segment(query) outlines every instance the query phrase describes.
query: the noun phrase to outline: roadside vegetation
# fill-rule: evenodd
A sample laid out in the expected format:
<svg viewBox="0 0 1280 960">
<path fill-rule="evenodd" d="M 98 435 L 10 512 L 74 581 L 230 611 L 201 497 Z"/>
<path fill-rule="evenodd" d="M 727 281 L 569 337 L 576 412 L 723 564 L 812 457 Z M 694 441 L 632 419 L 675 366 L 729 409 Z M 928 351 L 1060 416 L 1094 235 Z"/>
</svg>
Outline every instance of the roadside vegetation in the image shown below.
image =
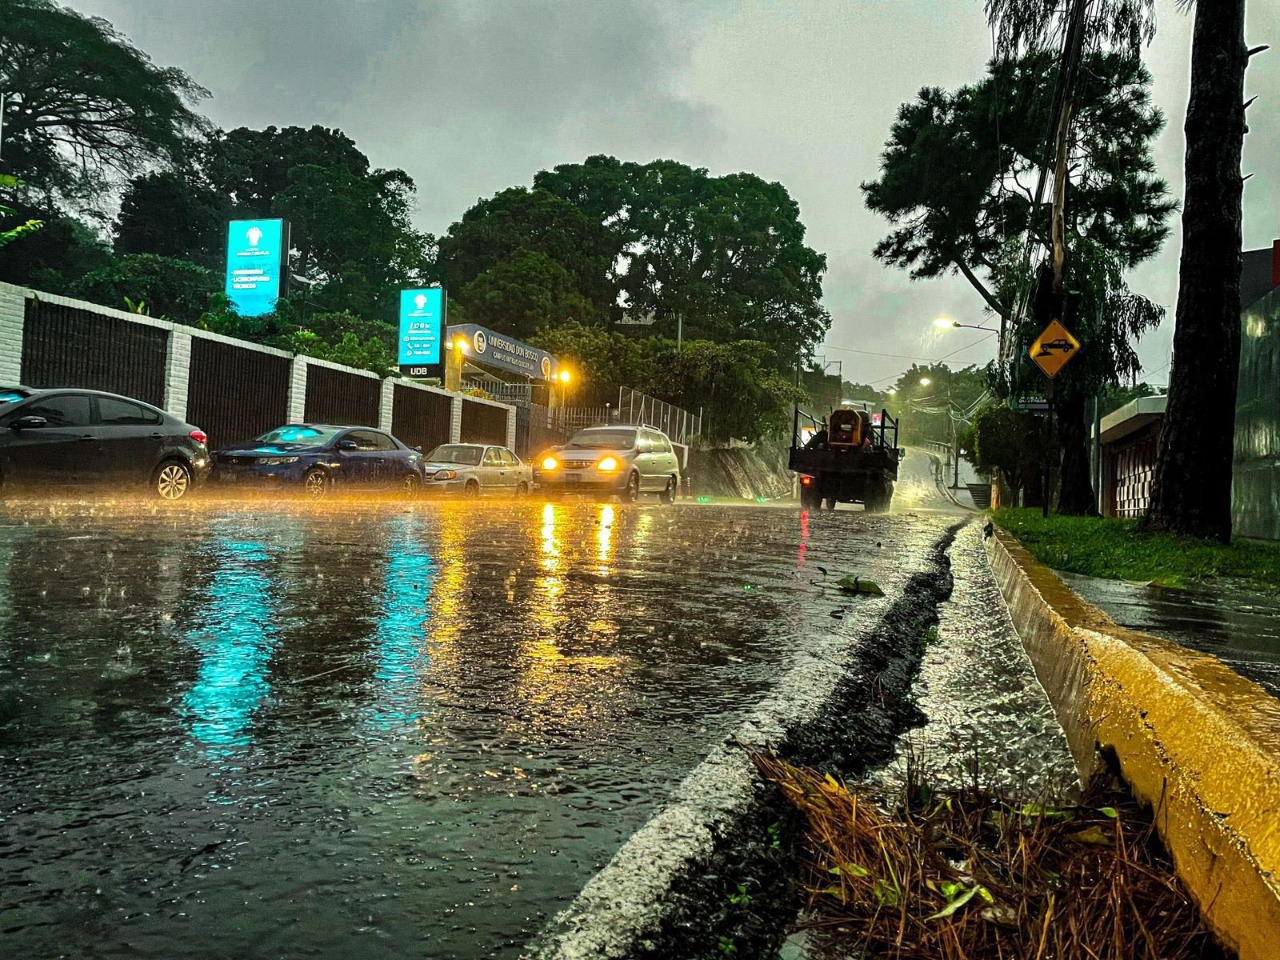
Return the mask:
<svg viewBox="0 0 1280 960">
<path fill-rule="evenodd" d="M 1230 580 L 1255 589 L 1275 591 L 1280 583 L 1280 544 L 1237 539 L 1228 546 L 1218 542 L 1143 531 L 1140 520 L 1054 515 L 1044 519 L 1039 509 L 1001 509 L 994 512 L 995 521 L 1019 540 L 1039 561 L 1055 569 L 1102 578 L 1149 582 L 1167 586 L 1179 586 L 1194 582 Z"/>
<path fill-rule="evenodd" d="M 991 960 L 1007 958 L 1091 957 L 1097 960 L 1204 960 L 1223 956 L 1177 878 L 1148 814 L 1123 793 L 1093 790 L 1078 805 L 1060 806 L 998 798 L 975 788 L 956 794 L 937 794 L 910 776 L 903 795 L 889 805 L 828 775 L 762 755 L 755 758 L 760 771 L 804 817 L 810 915 L 806 924 L 833 955 L 877 956 L 895 960 Z"/>
</svg>

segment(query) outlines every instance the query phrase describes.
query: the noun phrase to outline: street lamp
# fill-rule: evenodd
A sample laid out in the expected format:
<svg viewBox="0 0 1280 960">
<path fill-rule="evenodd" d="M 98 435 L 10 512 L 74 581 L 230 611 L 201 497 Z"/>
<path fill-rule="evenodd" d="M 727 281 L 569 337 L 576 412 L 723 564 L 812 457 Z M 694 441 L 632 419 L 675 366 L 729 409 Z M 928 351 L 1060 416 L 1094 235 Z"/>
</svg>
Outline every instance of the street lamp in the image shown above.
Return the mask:
<svg viewBox="0 0 1280 960">
<path fill-rule="evenodd" d="M 931 383 L 931 379 L 927 377 L 923 377 L 918 381 L 921 386 L 927 386 Z"/>
<path fill-rule="evenodd" d="M 936 328 L 946 329 L 967 328 L 994 332 L 992 328 L 977 325 L 963 324 L 951 318 L 945 317 L 938 317 L 933 324 Z"/>
</svg>

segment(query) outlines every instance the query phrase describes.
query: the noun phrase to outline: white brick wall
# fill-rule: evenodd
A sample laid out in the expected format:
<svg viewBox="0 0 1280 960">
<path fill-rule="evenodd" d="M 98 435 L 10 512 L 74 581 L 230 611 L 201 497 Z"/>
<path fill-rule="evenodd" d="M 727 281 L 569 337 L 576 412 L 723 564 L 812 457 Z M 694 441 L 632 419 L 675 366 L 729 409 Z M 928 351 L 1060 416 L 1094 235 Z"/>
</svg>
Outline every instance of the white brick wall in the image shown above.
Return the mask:
<svg viewBox="0 0 1280 960">
<path fill-rule="evenodd" d="M 192 347 L 192 336 L 175 329 L 169 333 L 166 360 L 164 406 L 167 411 L 180 419 L 186 419 Z"/>
<path fill-rule="evenodd" d="M 461 396 L 455 395 L 451 401 L 450 430 L 449 443 L 459 443 L 461 438 L 462 419 L 463 401 Z"/>
<path fill-rule="evenodd" d="M 23 332 L 25 313 L 25 297 L 22 289 L 5 284 L 0 284 L 0 384 L 16 385 L 21 382 L 21 361 Z"/>
<path fill-rule="evenodd" d="M 307 384 L 307 370 L 308 360 L 298 355 L 291 360 L 290 381 L 286 421 L 290 423 L 300 423 L 305 421 L 305 407 Z"/>
<path fill-rule="evenodd" d="M 393 413 L 395 380 L 390 378 L 382 380 L 379 412 L 379 428 L 387 432 L 392 432 L 393 426 Z"/>
</svg>

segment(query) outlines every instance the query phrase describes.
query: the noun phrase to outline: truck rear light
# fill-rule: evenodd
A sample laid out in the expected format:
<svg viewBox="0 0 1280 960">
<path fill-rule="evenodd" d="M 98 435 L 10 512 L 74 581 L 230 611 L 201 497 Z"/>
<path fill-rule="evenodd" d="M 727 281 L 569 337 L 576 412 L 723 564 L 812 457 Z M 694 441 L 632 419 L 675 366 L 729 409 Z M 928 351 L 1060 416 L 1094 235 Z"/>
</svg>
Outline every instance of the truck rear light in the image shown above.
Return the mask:
<svg viewBox="0 0 1280 960">
<path fill-rule="evenodd" d="M 800 479 L 800 483 L 804 486 L 808 486 L 812 484 L 813 477 L 806 475 L 802 475 Z"/>
<path fill-rule="evenodd" d="M 189 434 L 189 437 L 201 445 L 207 444 L 208 437 L 206 433 L 197 428 L 192 430 Z"/>
</svg>

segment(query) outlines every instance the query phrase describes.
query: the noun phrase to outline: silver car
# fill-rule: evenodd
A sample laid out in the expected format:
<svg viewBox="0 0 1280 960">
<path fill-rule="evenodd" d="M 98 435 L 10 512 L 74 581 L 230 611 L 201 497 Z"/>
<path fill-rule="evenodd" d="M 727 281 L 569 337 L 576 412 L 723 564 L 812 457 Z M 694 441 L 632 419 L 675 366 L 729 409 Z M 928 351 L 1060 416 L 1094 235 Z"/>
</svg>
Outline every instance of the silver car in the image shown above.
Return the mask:
<svg viewBox="0 0 1280 960">
<path fill-rule="evenodd" d="M 534 460 L 534 478 L 542 493 L 554 495 L 568 492 L 620 497 L 625 502 L 636 502 L 642 494 L 657 494 L 663 503 L 674 503 L 680 480 L 680 463 L 672 444 L 662 431 L 648 426 L 614 425 L 588 428 L 578 432 L 564 445 L 548 451 Z"/>
<path fill-rule="evenodd" d="M 423 490 L 426 495 L 451 494 L 472 497 L 499 495 L 526 496 L 531 492 L 533 481 L 531 468 L 506 447 L 481 444 L 458 443 L 439 445 L 428 454 L 422 467 L 424 476 Z"/>
</svg>

